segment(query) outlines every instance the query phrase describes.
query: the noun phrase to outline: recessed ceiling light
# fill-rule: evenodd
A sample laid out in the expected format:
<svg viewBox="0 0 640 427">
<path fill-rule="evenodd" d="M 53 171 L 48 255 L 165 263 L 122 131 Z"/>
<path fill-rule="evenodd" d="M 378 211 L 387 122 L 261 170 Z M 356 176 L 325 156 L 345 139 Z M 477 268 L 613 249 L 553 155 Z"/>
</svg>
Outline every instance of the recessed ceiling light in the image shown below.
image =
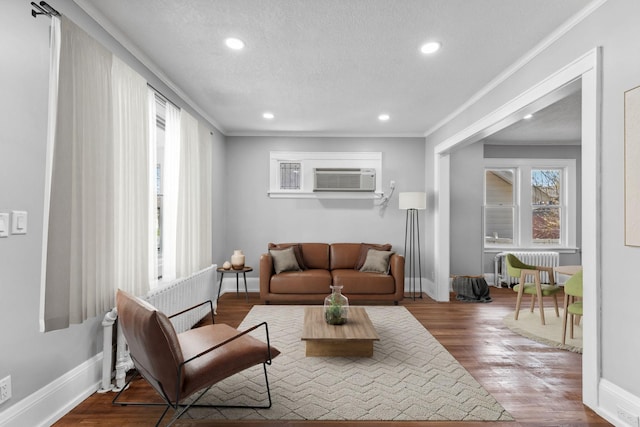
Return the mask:
<svg viewBox="0 0 640 427">
<path fill-rule="evenodd" d="M 429 42 L 422 45 L 421 49 L 420 49 L 422 53 L 426 54 L 430 54 L 434 53 L 440 49 L 441 47 L 441 43 L 437 42 Z"/>
<path fill-rule="evenodd" d="M 235 38 L 227 38 L 225 41 L 226 46 L 234 50 L 239 50 L 243 49 L 245 45 L 243 41 L 239 39 Z"/>
<path fill-rule="evenodd" d="M 533 116 L 533 114 L 528 114 L 523 117 L 523 118 L 529 120 L 527 119 L 531 119 Z"/>
<path fill-rule="evenodd" d="M 387 114 L 381 114 L 378 116 L 378 120 L 381 121 L 388 121 L 390 118 L 391 117 Z"/>
<path fill-rule="evenodd" d="M 263 112 L 263 118 L 270 120 L 274 118 L 275 117 L 273 113 L 269 112 L 265 112 L 264 114 Z"/>
</svg>

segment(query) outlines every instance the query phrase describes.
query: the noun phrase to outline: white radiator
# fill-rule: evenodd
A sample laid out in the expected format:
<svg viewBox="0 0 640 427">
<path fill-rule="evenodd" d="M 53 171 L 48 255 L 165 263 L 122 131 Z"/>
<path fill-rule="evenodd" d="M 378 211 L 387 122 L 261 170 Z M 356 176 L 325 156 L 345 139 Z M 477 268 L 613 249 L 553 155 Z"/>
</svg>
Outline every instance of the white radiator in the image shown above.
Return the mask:
<svg viewBox="0 0 640 427">
<path fill-rule="evenodd" d="M 207 300 L 215 301 L 216 266 L 212 265 L 186 278 L 179 279 L 171 283 L 151 291 L 147 295 L 145 299 L 160 311 L 168 315 L 170 315 L 178 312 Z M 171 320 L 177 333 L 183 332 L 191 328 L 210 312 L 209 306 L 204 306 L 198 309 L 180 316 Z"/>
<path fill-rule="evenodd" d="M 494 260 L 494 284 L 499 287 L 503 283 L 510 285 L 516 285 L 519 281 L 519 277 L 512 277 L 508 275 L 506 264 L 506 255 L 510 253 L 514 255 L 524 263 L 531 265 L 550 267 L 554 267 L 559 265 L 559 253 L 551 251 L 523 251 L 519 252 L 503 252 L 497 254 Z M 542 271 L 541 276 L 542 283 L 549 283 L 548 273 Z M 554 274 L 554 280 L 557 278 Z"/>
<path fill-rule="evenodd" d="M 143 298 L 159 310 L 168 315 L 174 314 L 208 300 L 213 300 L 215 307 L 216 287 L 216 265 L 214 264 L 185 278 L 178 279 L 173 282 L 152 290 Z M 107 313 L 102 323 L 104 330 L 103 371 L 102 388 L 98 391 L 103 392 L 112 390 L 119 391 L 124 385 L 127 371 L 133 367 L 122 331 L 118 331 L 116 355 L 116 383 L 115 387 L 111 384 L 112 362 L 112 340 L 113 328 L 117 318 L 117 312 L 115 307 L 111 312 Z M 172 319 L 171 320 L 177 333 L 183 332 L 191 328 L 210 312 L 210 305 L 205 305 L 197 309 Z"/>
</svg>

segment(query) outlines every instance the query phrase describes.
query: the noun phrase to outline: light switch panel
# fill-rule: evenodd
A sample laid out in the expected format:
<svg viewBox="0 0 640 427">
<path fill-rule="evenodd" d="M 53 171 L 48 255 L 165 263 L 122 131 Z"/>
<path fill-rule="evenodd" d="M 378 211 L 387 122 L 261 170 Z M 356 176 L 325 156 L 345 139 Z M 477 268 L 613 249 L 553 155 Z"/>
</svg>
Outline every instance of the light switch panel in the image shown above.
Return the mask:
<svg viewBox="0 0 640 427">
<path fill-rule="evenodd" d="M 13 234 L 27 234 L 27 211 L 12 211 L 12 219 L 11 223 L 12 227 L 11 232 Z"/>
<path fill-rule="evenodd" d="M 0 213 L 0 238 L 4 237 L 8 237 L 9 233 L 9 214 L 7 213 Z"/>
</svg>

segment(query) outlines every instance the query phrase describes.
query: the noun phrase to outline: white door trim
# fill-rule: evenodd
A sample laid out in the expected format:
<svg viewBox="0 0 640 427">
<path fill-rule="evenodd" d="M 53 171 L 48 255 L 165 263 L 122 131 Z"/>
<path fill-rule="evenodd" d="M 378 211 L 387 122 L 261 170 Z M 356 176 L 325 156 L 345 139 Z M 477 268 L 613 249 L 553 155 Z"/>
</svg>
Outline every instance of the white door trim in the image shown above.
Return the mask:
<svg viewBox="0 0 640 427">
<path fill-rule="evenodd" d="M 434 187 L 436 198 L 434 215 L 435 241 L 434 259 L 436 283 L 436 300 L 441 301 L 449 300 L 450 218 L 450 176 L 449 172 L 450 152 L 475 142 L 516 121 L 515 113 L 521 114 L 536 105 L 536 101 L 564 90 L 580 79 L 582 90 L 582 261 L 584 272 L 584 291 L 585 311 L 596 315 L 584 317 L 583 384 L 583 402 L 594 410 L 599 406 L 598 387 L 601 376 L 600 363 L 601 359 L 600 344 L 601 340 L 600 285 L 601 264 L 600 251 L 600 164 L 601 49 L 595 48 L 585 54 L 481 119 L 434 147 Z"/>
</svg>

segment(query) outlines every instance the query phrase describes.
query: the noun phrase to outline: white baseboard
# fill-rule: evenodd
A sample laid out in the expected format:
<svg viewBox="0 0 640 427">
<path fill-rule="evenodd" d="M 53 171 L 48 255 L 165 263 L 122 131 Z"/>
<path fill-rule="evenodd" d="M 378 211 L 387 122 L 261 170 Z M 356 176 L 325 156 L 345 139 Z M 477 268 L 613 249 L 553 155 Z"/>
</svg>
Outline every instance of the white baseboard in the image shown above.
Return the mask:
<svg viewBox="0 0 640 427">
<path fill-rule="evenodd" d="M 426 278 L 424 278 L 423 285 L 426 281 L 426 284 L 424 288 L 425 293 L 432 299 L 438 301 L 437 297 L 438 293 L 437 291 L 435 282 L 433 280 Z"/>
<path fill-rule="evenodd" d="M 220 295 L 228 293 L 236 293 L 236 281 L 235 274 L 229 274 L 229 277 L 224 276 L 222 282 Z M 247 277 L 246 281 L 247 285 L 247 292 L 259 292 L 259 278 L 255 277 Z M 238 291 L 240 295 L 244 295 L 245 291 L 244 280 L 242 276 L 238 276 Z"/>
<path fill-rule="evenodd" d="M 29 396 L 18 402 L 0 413 L 0 425 L 4 427 L 42 426 L 43 427 L 52 425 L 85 399 L 99 389 L 102 373 L 102 352 L 101 352 Z"/>
<path fill-rule="evenodd" d="M 601 416 L 616 426 L 634 427 L 638 427 L 640 422 L 640 397 L 634 395 L 605 379 L 601 379 L 599 385 L 599 406 L 596 412 Z"/>
<path fill-rule="evenodd" d="M 405 277 L 404 284 L 405 290 L 404 288 L 405 295 L 411 295 L 412 291 L 417 295 L 419 295 L 422 287 L 422 292 L 428 294 L 429 290 L 429 282 L 426 277 L 422 277 L 422 281 L 417 277 L 413 279 L 413 284 L 414 290 L 411 289 L 411 277 Z"/>
</svg>

